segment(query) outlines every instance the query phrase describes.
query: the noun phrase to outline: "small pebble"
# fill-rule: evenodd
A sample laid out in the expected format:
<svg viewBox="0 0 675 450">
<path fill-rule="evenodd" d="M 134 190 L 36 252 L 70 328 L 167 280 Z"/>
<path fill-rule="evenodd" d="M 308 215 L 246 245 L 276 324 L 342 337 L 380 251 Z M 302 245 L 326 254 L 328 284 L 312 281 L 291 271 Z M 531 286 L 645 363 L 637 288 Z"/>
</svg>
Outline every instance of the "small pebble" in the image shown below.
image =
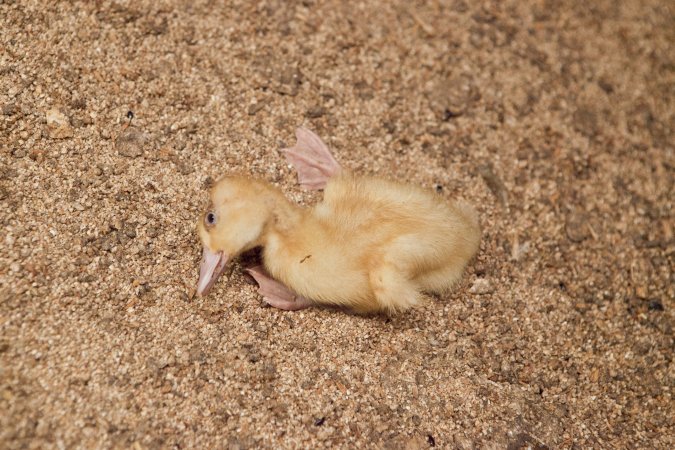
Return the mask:
<svg viewBox="0 0 675 450">
<path fill-rule="evenodd" d="M 579 243 L 591 236 L 588 226 L 588 219 L 583 213 L 573 213 L 568 216 L 565 226 L 565 231 L 568 238 L 571 242 Z"/>
<path fill-rule="evenodd" d="M 308 110 L 307 111 L 305 115 L 309 118 L 318 118 L 323 116 L 326 112 L 325 108 L 324 108 L 320 106 L 315 106 L 317 107 L 313 107 Z"/>
<path fill-rule="evenodd" d="M 481 176 L 484 180 L 490 190 L 498 200 L 503 207 L 507 207 L 508 197 L 508 192 L 506 187 L 500 178 L 495 174 L 494 169 L 491 164 L 484 164 L 478 169 Z"/>
<path fill-rule="evenodd" d="M 266 102 L 260 101 L 259 102 L 250 104 L 248 108 L 248 114 L 252 116 L 264 108 Z"/>
<path fill-rule="evenodd" d="M 177 164 L 177 166 L 178 172 L 184 175 L 188 175 L 194 172 L 194 168 L 190 163 L 185 161 L 181 161 L 181 162 Z"/>
<path fill-rule="evenodd" d="M 315 426 L 322 426 L 325 422 L 325 417 L 321 417 L 321 418 L 315 420 L 314 425 Z"/>
<path fill-rule="evenodd" d="M 492 293 L 495 289 L 492 283 L 488 279 L 484 278 L 477 278 L 469 290 L 470 293 L 474 294 L 483 295 Z"/>
<path fill-rule="evenodd" d="M 660 300 L 656 299 L 650 300 L 650 301 L 648 305 L 648 309 L 651 311 L 664 311 L 664 307 Z"/>
<path fill-rule="evenodd" d="M 51 109 L 46 112 L 46 121 L 48 134 L 51 139 L 65 139 L 73 136 L 73 129 L 67 116 L 57 109 Z"/>
<path fill-rule="evenodd" d="M 150 135 L 135 129 L 128 129 L 120 135 L 115 142 L 115 146 L 118 150 L 119 154 L 131 158 L 136 158 L 142 156 L 145 148 L 149 145 L 150 139 Z"/>
<path fill-rule="evenodd" d="M 10 116 L 16 113 L 17 109 L 15 104 L 4 104 L 2 108 L 2 114 L 6 116 Z"/>
<path fill-rule="evenodd" d="M 648 287 L 645 285 L 640 285 L 636 287 L 636 296 L 641 299 L 646 299 L 648 296 Z"/>
</svg>

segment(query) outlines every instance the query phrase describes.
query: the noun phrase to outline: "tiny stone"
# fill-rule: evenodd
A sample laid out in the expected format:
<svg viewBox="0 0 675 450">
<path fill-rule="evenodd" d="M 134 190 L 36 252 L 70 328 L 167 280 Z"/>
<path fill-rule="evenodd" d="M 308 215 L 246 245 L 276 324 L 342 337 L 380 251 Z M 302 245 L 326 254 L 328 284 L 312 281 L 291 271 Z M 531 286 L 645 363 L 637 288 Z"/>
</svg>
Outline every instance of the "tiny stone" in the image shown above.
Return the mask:
<svg viewBox="0 0 675 450">
<path fill-rule="evenodd" d="M 568 218 L 566 222 L 565 229 L 568 238 L 573 242 L 577 243 L 581 242 L 586 239 L 590 236 L 590 231 L 587 225 L 587 219 L 586 215 L 573 213 Z"/>
<path fill-rule="evenodd" d="M 96 277 L 92 274 L 87 274 L 80 279 L 82 280 L 80 281 L 89 283 L 95 281 L 96 279 Z"/>
<path fill-rule="evenodd" d="M 123 174 L 126 170 L 127 168 L 126 164 L 122 163 L 123 164 L 116 164 L 113 168 L 113 174 L 115 175 L 119 175 Z"/>
<path fill-rule="evenodd" d="M 325 108 L 318 106 L 310 108 L 306 113 L 307 118 L 318 118 L 323 116 L 326 112 Z"/>
<path fill-rule="evenodd" d="M 71 106 L 76 109 L 80 109 L 81 110 L 86 108 L 87 104 L 86 100 L 83 98 L 77 98 L 72 101 Z"/>
<path fill-rule="evenodd" d="M 130 238 L 134 238 L 137 236 L 135 228 L 133 225 L 126 225 L 124 228 L 124 232 L 126 236 Z"/>
<path fill-rule="evenodd" d="M 596 111 L 591 106 L 580 106 L 573 116 L 574 126 L 577 131 L 588 137 L 591 137 L 598 134 L 598 120 Z"/>
<path fill-rule="evenodd" d="M 68 117 L 57 109 L 51 109 L 46 112 L 46 117 L 47 131 L 50 138 L 55 139 L 65 139 L 73 136 L 73 130 Z"/>
<path fill-rule="evenodd" d="M 17 109 L 15 104 L 4 104 L 2 108 L 2 114 L 8 116 L 15 114 Z"/>
<path fill-rule="evenodd" d="M 249 105 L 248 110 L 248 114 L 252 116 L 264 108 L 266 102 L 260 101 L 256 103 L 254 103 Z"/>
<path fill-rule="evenodd" d="M 479 167 L 479 172 L 481 176 L 490 190 L 504 208 L 507 204 L 508 200 L 508 192 L 506 187 L 500 178 L 495 173 L 492 165 L 488 163 Z"/>
<path fill-rule="evenodd" d="M 478 96 L 478 92 L 472 81 L 468 78 L 460 76 L 441 80 L 427 93 L 429 100 L 430 107 L 442 121 L 448 121 L 455 117 L 462 115 L 475 101 Z"/>
<path fill-rule="evenodd" d="M 274 88 L 275 92 L 285 95 L 296 96 L 299 90 L 299 86 L 302 81 L 302 75 L 298 69 L 289 67 L 289 68 L 285 70 L 280 73 L 277 80 L 279 84 Z"/>
<path fill-rule="evenodd" d="M 150 141 L 150 136 L 147 134 L 138 130 L 130 129 L 125 132 L 118 137 L 115 143 L 115 147 L 117 148 L 120 155 L 132 158 L 136 158 L 142 156 L 144 152 L 144 149 Z"/>
<path fill-rule="evenodd" d="M 215 184 L 215 180 L 210 176 L 207 176 L 204 180 L 202 184 L 203 189 L 209 189 Z"/>
<path fill-rule="evenodd" d="M 448 108 L 446 108 L 443 112 L 443 121 L 448 121 L 454 118 L 461 116 L 463 114 L 460 112 L 455 112 Z"/>
<path fill-rule="evenodd" d="M 79 256 L 73 261 L 76 266 L 85 266 L 89 264 L 89 258 L 84 256 Z"/>
<path fill-rule="evenodd" d="M 662 303 L 657 299 L 654 299 L 649 301 L 648 309 L 651 311 L 664 311 L 664 307 Z"/>
<path fill-rule="evenodd" d="M 187 175 L 193 172 L 194 168 L 188 163 L 184 161 L 181 161 L 177 166 L 178 172 L 184 175 Z"/>
<path fill-rule="evenodd" d="M 481 295 L 488 294 L 494 292 L 494 287 L 491 282 L 487 279 L 483 278 L 479 278 L 474 281 L 472 286 L 469 291 L 470 293 L 475 294 Z"/>
<path fill-rule="evenodd" d="M 383 123 L 383 126 L 387 133 L 390 134 L 394 133 L 396 130 L 396 125 L 391 121 L 387 121 Z"/>
<path fill-rule="evenodd" d="M 154 158 L 163 161 L 169 161 L 175 158 L 175 153 L 171 147 L 169 146 L 162 146 L 157 152 L 154 156 Z"/>
<path fill-rule="evenodd" d="M 603 91 L 604 91 L 608 94 L 610 94 L 614 92 L 614 87 L 611 81 L 605 77 L 601 77 L 598 81 L 598 84 Z"/>
<path fill-rule="evenodd" d="M 0 179 L 9 179 L 13 178 L 17 176 L 17 171 L 11 168 L 7 167 L 2 167 L 4 168 L 0 168 Z"/>
<path fill-rule="evenodd" d="M 325 417 L 321 417 L 321 418 L 315 420 L 314 425 L 315 426 L 322 426 L 325 422 Z"/>
</svg>

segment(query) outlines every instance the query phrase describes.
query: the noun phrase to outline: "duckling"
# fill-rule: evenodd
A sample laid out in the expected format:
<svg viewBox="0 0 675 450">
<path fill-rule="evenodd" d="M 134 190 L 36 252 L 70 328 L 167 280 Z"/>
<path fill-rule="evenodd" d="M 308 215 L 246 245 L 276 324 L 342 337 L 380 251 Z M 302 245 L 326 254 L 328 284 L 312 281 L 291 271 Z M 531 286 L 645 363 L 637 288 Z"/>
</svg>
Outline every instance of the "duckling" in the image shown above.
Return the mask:
<svg viewBox="0 0 675 450">
<path fill-rule="evenodd" d="M 420 304 L 423 299 L 422 292 L 441 293 L 453 287 L 461 277 L 466 265 L 478 250 L 481 235 L 477 214 L 472 207 L 462 202 L 446 203 L 439 195 L 415 186 L 369 176 L 359 176 L 340 166 L 321 139 L 308 129 L 300 128 L 296 132 L 297 142 L 294 147 L 283 150 L 287 159 L 297 170 L 299 182 L 306 189 L 323 190 L 324 200 L 311 208 L 303 208 L 289 201 L 280 190 L 265 181 L 239 176 L 225 176 L 216 183 L 210 193 L 210 204 L 196 225 L 204 248 L 197 291 L 202 296 L 207 294 L 230 259 L 252 248 L 262 247 L 263 265 L 247 269 L 257 282 L 265 303 L 284 310 L 299 310 L 316 304 L 346 307 L 358 313 L 384 312 L 395 313 Z"/>
</svg>

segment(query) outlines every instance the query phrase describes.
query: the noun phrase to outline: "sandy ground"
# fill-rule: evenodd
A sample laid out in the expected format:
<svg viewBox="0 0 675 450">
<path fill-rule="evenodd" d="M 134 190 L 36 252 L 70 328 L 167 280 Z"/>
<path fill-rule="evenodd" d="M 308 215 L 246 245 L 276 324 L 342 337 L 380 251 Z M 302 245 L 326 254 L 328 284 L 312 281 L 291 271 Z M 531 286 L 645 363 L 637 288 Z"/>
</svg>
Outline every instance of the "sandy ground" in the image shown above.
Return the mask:
<svg viewBox="0 0 675 450">
<path fill-rule="evenodd" d="M 192 2 L 56 2 L 0 1 L 0 426 L 1 448 L 538 448 L 674 448 L 673 279 L 675 241 L 673 237 L 675 10 L 669 1 L 353 2 L 330 1 Z M 318 196 L 301 191 L 278 150 L 291 142 L 299 124 L 321 134 L 343 164 L 361 172 L 407 181 L 471 202 L 480 211 L 483 233 L 482 248 L 455 292 L 397 317 L 362 317 L 335 310 L 311 309 L 291 314 L 266 307 L 238 262 L 207 298 L 193 297 L 201 248 L 193 227 L 206 199 L 205 187 L 223 173 L 241 172 L 269 179 L 300 203 L 311 204 Z"/>
</svg>

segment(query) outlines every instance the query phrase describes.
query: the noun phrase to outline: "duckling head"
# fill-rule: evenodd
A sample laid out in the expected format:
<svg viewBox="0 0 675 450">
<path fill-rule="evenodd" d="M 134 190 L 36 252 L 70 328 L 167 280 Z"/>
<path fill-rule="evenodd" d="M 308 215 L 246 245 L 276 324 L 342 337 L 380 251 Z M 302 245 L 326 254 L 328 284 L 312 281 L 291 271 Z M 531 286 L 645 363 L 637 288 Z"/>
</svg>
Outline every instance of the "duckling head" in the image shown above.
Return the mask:
<svg viewBox="0 0 675 450">
<path fill-rule="evenodd" d="M 203 256 L 200 267 L 200 274 L 197 290 L 198 295 L 206 296 L 224 270 L 229 259 L 233 258 L 245 251 L 260 245 L 260 240 L 270 215 L 270 203 L 263 183 L 241 177 L 225 177 L 218 181 L 211 190 L 209 206 L 199 219 L 197 225 L 199 235 L 203 245 Z"/>
</svg>

